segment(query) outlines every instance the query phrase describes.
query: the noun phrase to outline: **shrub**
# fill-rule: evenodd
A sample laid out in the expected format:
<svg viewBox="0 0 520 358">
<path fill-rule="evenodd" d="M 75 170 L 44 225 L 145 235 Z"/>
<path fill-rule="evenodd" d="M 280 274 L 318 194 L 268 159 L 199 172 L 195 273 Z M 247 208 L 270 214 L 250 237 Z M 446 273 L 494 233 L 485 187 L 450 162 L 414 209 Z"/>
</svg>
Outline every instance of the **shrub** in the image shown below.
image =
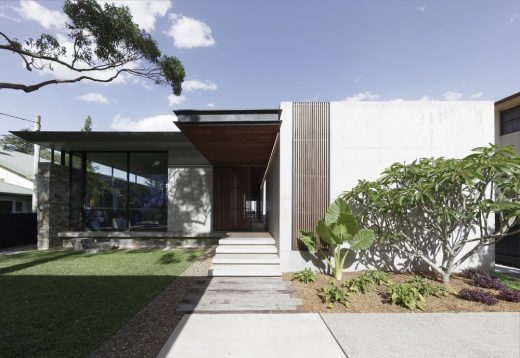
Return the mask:
<svg viewBox="0 0 520 358">
<path fill-rule="evenodd" d="M 505 289 L 501 289 L 499 292 L 498 298 L 506 301 L 515 302 L 520 302 L 520 291 L 516 290 L 513 290 L 506 288 Z"/>
<path fill-rule="evenodd" d="M 498 273 L 497 276 L 498 280 L 500 280 L 508 289 L 520 291 L 520 280 Z"/>
<path fill-rule="evenodd" d="M 427 279 L 415 276 L 410 280 L 406 282 L 410 284 L 418 289 L 419 293 L 425 297 L 431 295 L 439 298 L 443 297 L 448 296 L 449 293 L 445 286 L 437 284 L 435 284 L 431 281 Z"/>
<path fill-rule="evenodd" d="M 325 286 L 321 288 L 319 294 L 322 299 L 327 305 L 328 308 L 332 308 L 336 302 L 345 305 L 343 306 L 348 307 L 350 294 L 346 289 L 337 285 L 333 282 L 329 287 Z"/>
<path fill-rule="evenodd" d="M 493 305 L 497 303 L 499 301 L 492 295 L 482 290 L 478 289 L 468 289 L 466 288 L 459 291 L 459 297 L 466 300 L 480 302 L 489 305 Z"/>
<path fill-rule="evenodd" d="M 305 268 L 304 270 L 297 272 L 293 275 L 293 280 L 297 280 L 298 282 L 307 283 L 313 282 L 315 281 L 317 277 L 315 272 L 309 268 Z"/>
<path fill-rule="evenodd" d="M 442 278 L 444 284 L 448 284 L 451 274 L 482 247 L 498 242 L 503 238 L 520 232 L 520 184 L 520 157 L 512 146 L 499 147 L 492 145 L 488 147 L 475 148 L 471 154 L 462 159 L 432 158 L 423 158 L 407 163 L 396 163 L 387 168 L 377 180 L 372 181 L 362 180 L 351 190 L 343 194 L 363 228 L 373 229 L 384 250 L 391 248 L 394 252 L 411 259 L 420 260 L 427 265 Z"/>
<path fill-rule="evenodd" d="M 477 276 L 482 277 L 495 278 L 494 276 L 485 271 L 481 269 L 470 267 L 467 268 L 462 270 L 461 273 L 462 276 L 467 279 L 472 279 Z"/>
<path fill-rule="evenodd" d="M 480 269 L 474 268 L 468 268 L 461 272 L 462 276 L 469 280 L 468 283 L 469 284 L 476 287 L 495 289 L 499 290 L 507 288 L 502 282 L 496 278 L 496 276 L 490 274 Z"/>
<path fill-rule="evenodd" d="M 350 251 L 356 252 L 368 249 L 372 244 L 375 239 L 374 232 L 371 230 L 361 228 L 352 213 L 350 208 L 344 199 L 338 198 L 327 208 L 324 219 L 318 221 L 315 230 L 318 236 L 314 236 L 314 232 L 299 231 L 299 239 L 317 259 L 323 258 L 326 262 L 330 271 L 339 282 L 342 278 L 342 273 L 347 254 Z M 322 250 L 321 246 L 324 242 L 329 248 L 326 250 Z M 344 243 L 348 245 L 348 248 L 344 247 Z"/>
<path fill-rule="evenodd" d="M 373 282 L 369 276 L 363 274 L 359 277 L 354 279 L 352 279 L 345 283 L 345 287 L 347 287 L 349 291 L 366 294 L 368 291 L 371 285 L 372 286 Z"/>
<path fill-rule="evenodd" d="M 366 273 L 371 279 L 374 284 L 379 285 L 383 285 L 387 286 L 392 284 L 392 281 L 389 274 L 383 271 L 377 270 L 373 270 Z"/>
<path fill-rule="evenodd" d="M 403 283 L 403 284 L 391 286 L 388 290 L 387 293 L 392 303 L 407 308 L 411 310 L 418 309 L 423 310 L 425 302 L 423 295 L 420 293 L 418 288 L 413 285 L 409 283 Z"/>
</svg>

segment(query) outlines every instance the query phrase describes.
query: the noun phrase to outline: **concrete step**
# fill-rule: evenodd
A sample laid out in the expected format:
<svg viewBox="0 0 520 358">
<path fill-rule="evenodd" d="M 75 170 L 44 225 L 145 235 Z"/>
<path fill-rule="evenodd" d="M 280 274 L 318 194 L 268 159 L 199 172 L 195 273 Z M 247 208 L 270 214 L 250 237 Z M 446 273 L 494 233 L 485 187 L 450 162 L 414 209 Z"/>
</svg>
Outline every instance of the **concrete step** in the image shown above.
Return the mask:
<svg viewBox="0 0 520 358">
<path fill-rule="evenodd" d="M 219 240 L 219 245 L 274 245 L 275 243 L 274 239 L 266 237 L 267 238 L 224 238 Z"/>
<path fill-rule="evenodd" d="M 246 254 L 254 254 L 256 253 L 261 254 L 276 254 L 277 250 L 276 246 L 272 245 L 219 245 L 216 250 L 216 253 L 229 254 L 237 253 Z"/>
<path fill-rule="evenodd" d="M 280 260 L 277 254 L 242 254 L 239 253 L 235 254 L 216 254 L 212 260 L 213 264 L 279 264 Z"/>
<path fill-rule="evenodd" d="M 209 276 L 223 276 L 242 277 L 246 276 L 251 277 L 264 277 L 262 276 L 281 277 L 281 269 L 278 264 L 264 265 L 235 265 L 217 264 L 213 264 L 208 272 Z"/>
</svg>

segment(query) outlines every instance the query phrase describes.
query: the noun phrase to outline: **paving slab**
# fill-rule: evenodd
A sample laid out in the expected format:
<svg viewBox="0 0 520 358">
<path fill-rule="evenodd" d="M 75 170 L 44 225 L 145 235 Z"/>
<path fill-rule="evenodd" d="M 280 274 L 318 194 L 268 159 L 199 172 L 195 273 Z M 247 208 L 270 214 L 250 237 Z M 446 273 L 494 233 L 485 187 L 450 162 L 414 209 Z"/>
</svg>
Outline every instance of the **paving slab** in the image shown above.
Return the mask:
<svg viewBox="0 0 520 358">
<path fill-rule="evenodd" d="M 402 358 L 413 357 L 488 358 L 486 357 L 515 358 L 520 357 L 520 313 L 516 312 L 499 313 L 416 313 L 400 314 L 394 313 L 386 314 L 382 313 L 364 314 L 321 314 L 322 318 L 349 358 L 396 357 Z"/>
<path fill-rule="evenodd" d="M 318 314 L 304 313 L 300 314 L 199 314 L 185 315 L 182 320 L 171 335 L 159 354 L 157 358 L 204 358 L 208 357 L 217 358 L 314 358 L 318 357 L 337 358 L 345 358 L 345 355 Z"/>
</svg>

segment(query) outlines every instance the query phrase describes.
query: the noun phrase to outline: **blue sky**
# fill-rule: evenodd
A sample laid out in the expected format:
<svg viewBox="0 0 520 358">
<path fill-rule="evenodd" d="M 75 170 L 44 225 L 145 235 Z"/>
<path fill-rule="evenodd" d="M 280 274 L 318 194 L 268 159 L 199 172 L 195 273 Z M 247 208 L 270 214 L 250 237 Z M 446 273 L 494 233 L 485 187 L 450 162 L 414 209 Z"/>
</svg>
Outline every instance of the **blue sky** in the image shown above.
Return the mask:
<svg viewBox="0 0 520 358">
<path fill-rule="evenodd" d="M 177 56 L 185 66 L 188 79 L 181 98 L 173 98 L 168 88 L 129 78 L 109 85 L 87 82 L 49 86 L 29 94 L 20 91 L 0 90 L 0 111 L 31 119 L 37 114 L 42 114 L 43 130 L 79 130 L 87 115 L 93 116 L 94 130 L 174 130 L 172 110 L 178 108 L 206 109 L 215 108 L 278 108 L 280 101 L 346 100 L 497 100 L 520 90 L 520 1 L 440 1 L 306 1 L 245 0 L 233 1 L 128 1 L 136 22 L 151 33 L 158 42 L 163 53 Z M 1 1 L 0 6 L 0 31 L 17 38 L 36 37 L 43 32 L 64 35 L 62 1 Z M 0 51 L 0 82 L 35 83 L 65 73 L 30 73 L 23 68 L 19 57 L 5 51 Z M 0 116 L 0 134 L 26 127 L 26 122 Z"/>
</svg>

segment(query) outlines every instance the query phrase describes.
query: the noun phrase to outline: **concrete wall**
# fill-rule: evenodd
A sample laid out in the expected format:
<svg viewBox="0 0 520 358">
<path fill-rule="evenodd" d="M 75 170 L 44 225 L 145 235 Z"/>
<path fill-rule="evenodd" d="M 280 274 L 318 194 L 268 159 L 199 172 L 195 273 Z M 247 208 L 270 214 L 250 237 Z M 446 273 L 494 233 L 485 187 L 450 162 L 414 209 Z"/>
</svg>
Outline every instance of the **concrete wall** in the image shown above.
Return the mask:
<svg viewBox="0 0 520 358">
<path fill-rule="evenodd" d="M 331 102 L 330 175 L 330 200 L 332 201 L 343 192 L 354 187 L 359 179 L 376 179 L 385 168 L 396 162 L 408 162 L 421 157 L 464 157 L 472 148 L 494 142 L 494 106 L 492 102 L 418 102 Z M 289 109 L 292 103 L 282 103 L 282 118 L 283 122 L 281 132 L 281 176 L 280 196 L 290 201 L 292 187 L 291 183 L 292 131 L 291 124 L 292 114 Z M 308 257 L 304 252 L 290 251 L 291 231 L 290 226 L 291 206 L 282 202 L 280 218 L 281 222 L 282 239 L 280 252 L 283 271 L 293 271 L 314 266 Z M 484 266 L 492 265 L 494 260 L 494 247 L 490 246 L 486 252 L 479 253 L 466 262 L 472 265 L 482 264 Z M 347 270 L 359 270 L 367 268 L 360 264 L 356 257 L 350 257 Z M 399 267 L 400 258 L 395 258 L 394 266 Z"/>
<path fill-rule="evenodd" d="M 182 233 L 197 233 L 210 232 L 212 229 L 212 220 L 213 170 L 205 158 L 197 150 L 169 150 L 169 157 L 168 180 L 168 231 Z"/>
<path fill-rule="evenodd" d="M 0 180 L 2 180 L 6 182 L 7 183 L 19 186 L 30 189 L 33 189 L 33 184 L 32 180 L 28 180 L 28 179 L 3 167 L 0 167 Z"/>
<path fill-rule="evenodd" d="M 48 163 L 40 163 L 37 177 L 38 197 L 37 217 L 38 229 L 38 249 L 45 249 L 62 246 L 62 240 L 58 238 L 59 232 L 70 230 L 69 219 L 69 194 L 70 189 L 69 180 L 69 167 Z"/>
<path fill-rule="evenodd" d="M 274 238 L 278 251 L 280 247 L 280 169 L 280 151 L 279 142 L 277 141 L 273 149 L 273 153 L 269 165 L 266 180 L 264 184 L 266 189 L 266 199 L 267 223 L 267 229 Z"/>
</svg>

